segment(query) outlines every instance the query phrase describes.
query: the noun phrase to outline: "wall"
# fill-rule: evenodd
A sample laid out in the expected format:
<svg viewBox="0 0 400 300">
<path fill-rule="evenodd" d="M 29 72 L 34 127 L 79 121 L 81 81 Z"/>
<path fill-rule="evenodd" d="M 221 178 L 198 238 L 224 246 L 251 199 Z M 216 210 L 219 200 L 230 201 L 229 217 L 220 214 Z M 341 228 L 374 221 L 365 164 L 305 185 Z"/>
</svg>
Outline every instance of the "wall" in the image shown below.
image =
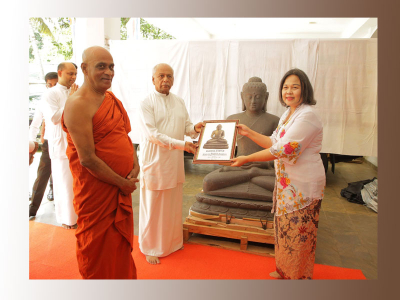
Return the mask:
<svg viewBox="0 0 400 300">
<path fill-rule="evenodd" d="M 373 156 L 366 156 L 363 158 L 375 166 L 378 167 L 378 158 Z"/>
<path fill-rule="evenodd" d="M 279 101 L 279 84 L 283 75 L 291 68 L 299 68 L 306 72 L 313 86 L 317 104 L 314 111 L 320 116 L 324 129 L 324 138 L 321 152 L 361 156 L 377 156 L 377 39 L 290 39 L 286 40 L 235 40 L 189 41 L 167 40 L 144 40 L 110 41 L 110 48 L 115 64 L 115 74 L 112 89 L 116 96 L 122 101 L 130 116 L 132 128 L 132 138 L 137 144 L 139 134 L 137 128 L 135 112 L 141 100 L 154 89 L 151 79 L 153 66 L 161 62 L 169 63 L 175 71 L 175 81 L 171 91 L 184 99 L 189 115 L 194 123 L 204 120 L 218 120 L 225 119 L 230 115 L 241 112 L 242 102 L 240 95 L 243 85 L 250 77 L 258 76 L 266 83 L 269 93 L 267 111 L 280 117 L 285 110 Z"/>
</svg>

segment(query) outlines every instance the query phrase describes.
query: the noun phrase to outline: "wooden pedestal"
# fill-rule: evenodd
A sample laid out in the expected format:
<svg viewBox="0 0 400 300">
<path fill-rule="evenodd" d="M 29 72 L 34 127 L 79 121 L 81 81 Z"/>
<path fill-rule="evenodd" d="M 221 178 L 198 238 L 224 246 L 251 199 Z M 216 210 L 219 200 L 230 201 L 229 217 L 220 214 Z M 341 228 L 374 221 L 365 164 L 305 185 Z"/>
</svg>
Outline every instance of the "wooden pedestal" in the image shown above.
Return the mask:
<svg viewBox="0 0 400 300">
<path fill-rule="evenodd" d="M 274 244 L 274 234 L 272 226 L 272 222 L 263 223 L 259 220 L 253 219 L 237 219 L 228 217 L 228 225 L 226 222 L 226 215 L 213 216 L 200 214 L 190 211 L 190 215 L 186 219 L 183 225 L 183 236 L 184 242 L 189 242 L 190 237 L 194 233 L 210 236 L 220 237 L 232 239 L 241 241 L 240 242 L 240 251 L 269 256 L 274 256 L 273 250 L 259 251 L 248 251 L 248 242 L 256 242 L 266 244 Z M 226 248 L 234 250 L 239 250 L 234 247 L 223 247 L 221 248 Z M 263 224 L 267 228 L 263 230 Z M 205 242 L 201 244 L 210 244 Z"/>
</svg>

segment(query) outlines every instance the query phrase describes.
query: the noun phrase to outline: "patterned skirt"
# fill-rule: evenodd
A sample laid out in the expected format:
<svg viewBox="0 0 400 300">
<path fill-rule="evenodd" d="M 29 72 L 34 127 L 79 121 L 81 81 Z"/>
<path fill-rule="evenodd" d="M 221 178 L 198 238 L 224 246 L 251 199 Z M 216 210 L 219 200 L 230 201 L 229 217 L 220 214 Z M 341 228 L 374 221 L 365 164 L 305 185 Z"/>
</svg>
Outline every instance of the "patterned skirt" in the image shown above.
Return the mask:
<svg viewBox="0 0 400 300">
<path fill-rule="evenodd" d="M 275 249 L 276 271 L 285 279 L 312 279 L 314 266 L 318 224 L 319 218 L 319 213 L 322 200 L 315 200 L 308 206 L 297 211 L 279 216 L 275 216 L 274 220 L 275 236 Z"/>
</svg>

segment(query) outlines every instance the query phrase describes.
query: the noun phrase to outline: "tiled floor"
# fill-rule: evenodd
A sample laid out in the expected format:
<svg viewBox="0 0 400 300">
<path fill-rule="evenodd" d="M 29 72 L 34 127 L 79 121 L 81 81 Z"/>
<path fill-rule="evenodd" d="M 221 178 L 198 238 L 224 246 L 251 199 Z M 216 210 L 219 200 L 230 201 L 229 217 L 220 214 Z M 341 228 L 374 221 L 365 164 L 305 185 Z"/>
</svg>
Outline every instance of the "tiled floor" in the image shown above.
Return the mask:
<svg viewBox="0 0 400 300">
<path fill-rule="evenodd" d="M 367 279 L 377 279 L 377 241 L 378 217 L 377 213 L 362 205 L 351 203 L 340 196 L 340 192 L 348 183 L 377 177 L 377 170 L 368 163 L 357 164 L 353 163 L 340 163 L 335 165 L 335 174 L 332 173 L 330 165 L 327 174 L 327 183 L 320 216 L 316 254 L 316 263 L 349 268 L 361 269 Z M 195 201 L 195 195 L 202 190 L 202 181 L 205 175 L 219 167 L 214 165 L 193 165 L 190 158 L 185 159 L 186 180 L 184 187 L 182 222 L 188 215 L 189 208 Z M 55 219 L 54 204 L 46 199 L 47 191 L 36 217 L 32 221 L 58 225 Z M 139 203 L 139 190 L 132 194 L 135 230 L 135 235 L 138 235 Z M 30 167 L 30 190 L 36 177 L 37 167 L 40 155 L 35 155 L 35 161 Z"/>
</svg>

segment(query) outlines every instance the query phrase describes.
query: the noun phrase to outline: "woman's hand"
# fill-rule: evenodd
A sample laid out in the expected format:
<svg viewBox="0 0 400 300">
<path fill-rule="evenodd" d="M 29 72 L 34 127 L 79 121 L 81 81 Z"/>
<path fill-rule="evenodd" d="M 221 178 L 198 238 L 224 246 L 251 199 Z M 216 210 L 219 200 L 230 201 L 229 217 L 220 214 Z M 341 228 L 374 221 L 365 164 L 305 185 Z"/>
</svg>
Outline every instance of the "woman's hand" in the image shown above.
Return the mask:
<svg viewBox="0 0 400 300">
<path fill-rule="evenodd" d="M 248 162 L 247 157 L 248 156 L 240 156 L 232 159 L 232 164 L 229 166 L 235 167 L 239 167 L 247 163 Z"/>
<path fill-rule="evenodd" d="M 247 125 L 242 124 L 238 124 L 236 127 L 238 128 L 238 133 L 243 136 L 248 136 L 251 130 L 251 129 L 246 126 Z"/>
</svg>

